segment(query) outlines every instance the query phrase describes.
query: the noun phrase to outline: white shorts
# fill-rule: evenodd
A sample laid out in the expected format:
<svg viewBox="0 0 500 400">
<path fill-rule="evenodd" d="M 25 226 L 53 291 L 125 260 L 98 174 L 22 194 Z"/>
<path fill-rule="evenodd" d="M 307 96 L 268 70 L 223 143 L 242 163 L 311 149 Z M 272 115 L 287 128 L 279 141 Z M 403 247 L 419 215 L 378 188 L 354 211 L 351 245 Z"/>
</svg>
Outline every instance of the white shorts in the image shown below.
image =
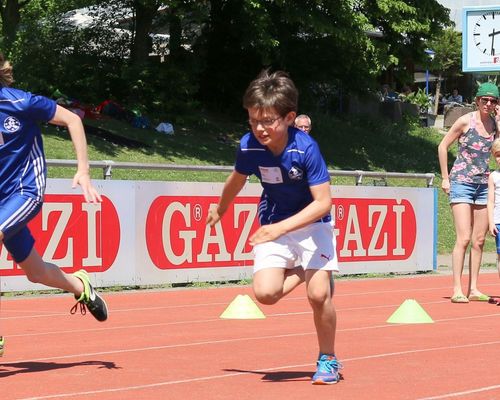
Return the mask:
<svg viewBox="0 0 500 400">
<path fill-rule="evenodd" d="M 262 269 L 269 268 L 275 268 L 292 269 L 300 264 L 303 269 L 319 269 L 324 270 L 339 271 L 336 252 L 336 240 L 333 229 L 333 224 L 317 222 L 297 230 L 284 235 L 273 241 L 255 245 L 253 249 L 254 257 L 254 264 L 253 271 L 254 273 Z"/>
</svg>

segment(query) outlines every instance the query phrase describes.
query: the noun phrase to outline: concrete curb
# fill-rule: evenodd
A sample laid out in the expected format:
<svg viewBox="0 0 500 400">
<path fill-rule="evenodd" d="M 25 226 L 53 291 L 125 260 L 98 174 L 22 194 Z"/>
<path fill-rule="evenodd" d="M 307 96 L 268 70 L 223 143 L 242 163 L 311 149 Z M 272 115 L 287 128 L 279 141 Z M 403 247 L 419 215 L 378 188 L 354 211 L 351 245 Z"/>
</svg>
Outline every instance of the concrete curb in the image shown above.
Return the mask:
<svg viewBox="0 0 500 400">
<path fill-rule="evenodd" d="M 452 262 L 452 258 L 451 254 L 445 254 L 443 255 L 438 255 L 437 258 L 437 266 L 447 266 L 451 268 Z M 484 252 L 483 255 L 482 261 L 482 265 L 487 264 L 492 264 L 496 265 L 497 258 L 497 254 L 493 252 Z M 465 263 L 467 266 L 468 262 L 468 254 L 467 252 L 465 259 Z"/>
</svg>

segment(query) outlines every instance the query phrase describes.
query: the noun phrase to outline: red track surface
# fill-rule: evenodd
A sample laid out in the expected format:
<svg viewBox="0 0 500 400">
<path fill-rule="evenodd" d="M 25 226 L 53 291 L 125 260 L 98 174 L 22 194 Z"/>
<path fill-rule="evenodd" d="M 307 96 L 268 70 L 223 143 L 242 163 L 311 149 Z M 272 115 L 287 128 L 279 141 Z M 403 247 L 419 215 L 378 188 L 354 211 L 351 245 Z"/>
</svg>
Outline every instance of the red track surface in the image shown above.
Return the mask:
<svg viewBox="0 0 500 400">
<path fill-rule="evenodd" d="M 337 353 L 344 365 L 344 380 L 333 386 L 314 386 L 310 384 L 317 348 L 311 313 L 302 287 L 273 307 L 261 307 L 268 318 L 262 320 L 222 320 L 218 317 L 237 294 L 251 294 L 251 289 L 244 287 L 197 290 L 152 291 L 111 293 L 105 296 L 110 309 L 110 319 L 104 323 L 97 323 L 91 316 L 69 315 L 72 300 L 70 296 L 55 296 L 39 298 L 1 299 L 0 328 L 7 341 L 5 356 L 0 361 L 0 396 L 1 400 L 20 399 L 209 399 L 315 399 L 500 399 L 500 307 L 486 303 L 450 304 L 451 276 L 422 276 L 413 278 L 337 281 L 335 299 L 338 315 Z M 386 324 L 386 320 L 404 300 L 415 298 L 434 320 L 434 324 Z M 480 278 L 481 288 L 490 295 L 500 295 L 500 281 L 495 273 L 483 273 Z"/>
</svg>

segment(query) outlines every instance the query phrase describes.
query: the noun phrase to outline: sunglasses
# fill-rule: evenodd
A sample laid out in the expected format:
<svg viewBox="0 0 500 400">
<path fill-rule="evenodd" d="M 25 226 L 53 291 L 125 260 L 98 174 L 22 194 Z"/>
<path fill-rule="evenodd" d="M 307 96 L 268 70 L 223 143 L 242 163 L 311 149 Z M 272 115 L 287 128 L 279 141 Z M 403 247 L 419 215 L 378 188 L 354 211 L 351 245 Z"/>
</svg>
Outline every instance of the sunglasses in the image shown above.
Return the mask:
<svg viewBox="0 0 500 400">
<path fill-rule="evenodd" d="M 491 105 L 497 105 L 498 103 L 498 99 L 496 98 L 484 97 L 482 97 L 479 99 L 482 105 L 488 105 L 486 104 L 491 103 Z"/>
</svg>

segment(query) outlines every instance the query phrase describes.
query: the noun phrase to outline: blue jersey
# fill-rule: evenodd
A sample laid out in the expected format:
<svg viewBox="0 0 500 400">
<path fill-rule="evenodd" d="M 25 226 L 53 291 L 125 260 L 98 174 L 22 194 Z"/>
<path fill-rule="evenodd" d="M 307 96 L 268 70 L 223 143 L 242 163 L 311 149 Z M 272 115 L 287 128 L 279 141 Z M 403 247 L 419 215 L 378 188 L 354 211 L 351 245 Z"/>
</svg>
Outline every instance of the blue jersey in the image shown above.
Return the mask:
<svg viewBox="0 0 500 400">
<path fill-rule="evenodd" d="M 50 99 L 12 88 L 0 87 L 0 202 L 15 192 L 27 194 L 42 202 L 46 178 L 46 165 L 41 134 L 38 123 L 50 121 L 54 117 L 56 109 L 56 103 Z"/>
<path fill-rule="evenodd" d="M 311 136 L 291 126 L 288 130 L 288 142 L 284 150 L 280 155 L 276 156 L 264 146 L 259 143 L 251 131 L 242 137 L 236 158 L 235 169 L 239 174 L 250 175 L 255 174 L 261 182 L 263 190 L 258 210 L 260 225 L 271 224 L 283 220 L 297 213 L 314 201 L 309 187 L 331 181 L 324 159 L 321 154 L 317 143 Z M 321 222 L 329 222 L 331 218 L 330 213 L 322 218 Z"/>
</svg>

